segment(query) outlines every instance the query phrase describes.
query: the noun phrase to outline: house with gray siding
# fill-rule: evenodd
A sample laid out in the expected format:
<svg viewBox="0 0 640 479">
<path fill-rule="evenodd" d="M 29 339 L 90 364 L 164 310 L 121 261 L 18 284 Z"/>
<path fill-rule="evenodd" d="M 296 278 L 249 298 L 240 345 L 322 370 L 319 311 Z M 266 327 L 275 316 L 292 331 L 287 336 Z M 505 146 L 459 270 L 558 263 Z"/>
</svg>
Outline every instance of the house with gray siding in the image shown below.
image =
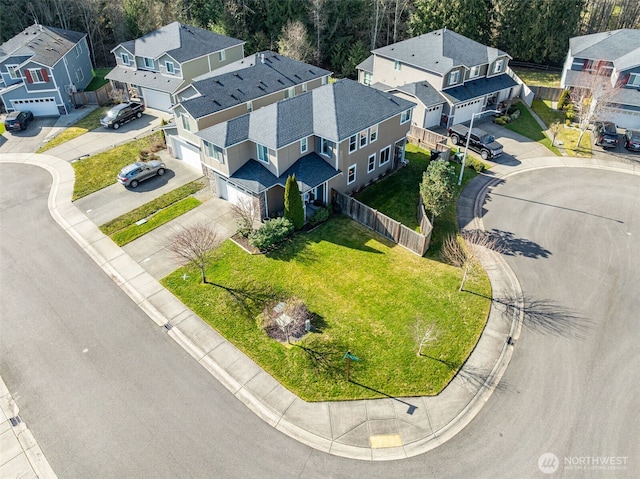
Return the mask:
<svg viewBox="0 0 640 479">
<path fill-rule="evenodd" d="M 328 83 L 331 72 L 315 66 L 288 58 L 270 51 L 263 51 L 247 57 L 194 79 L 191 84 L 176 93 L 177 103 L 173 109 L 176 122 L 165 127 L 167 142 L 174 157 L 181 159 L 198 170 L 202 170 L 202 154 L 200 148 L 200 138 L 196 136 L 198 132 L 216 124 L 232 119 L 274 103 L 312 90 Z"/>
<path fill-rule="evenodd" d="M 614 122 L 619 128 L 640 129 L 640 29 L 622 29 L 570 38 L 569 49 L 563 69 L 561 80 L 562 88 L 569 89 L 573 87 L 590 87 L 592 75 L 603 76 L 612 88 L 611 95 L 607 100 L 606 108 L 602 111 L 600 119 Z"/>
<path fill-rule="evenodd" d="M 29 110 L 36 116 L 56 116 L 69 113 L 74 107 L 72 93 L 85 88 L 93 78 L 93 70 L 87 42 L 87 34 L 36 24 L 27 28 L 0 46 L 0 98 L 7 111 L 22 110 Z"/>
<path fill-rule="evenodd" d="M 280 215 L 284 207 L 284 191 L 287 178 L 295 174 L 308 215 L 315 206 L 330 204 L 331 189 L 348 194 L 361 188 L 393 170 L 403 163 L 406 137 L 410 127 L 412 110 L 416 104 L 350 80 L 344 79 L 278 102 L 204 129 L 196 134 L 201 140 L 205 167 L 218 196 L 235 204 L 258 199 L 264 216 L 273 217 Z"/>
<path fill-rule="evenodd" d="M 244 57 L 244 45 L 243 41 L 177 22 L 174 22 L 139 38 L 119 44 L 112 50 L 117 66 L 106 75 L 116 89 L 122 91 L 125 98 L 140 98 L 150 108 L 168 112 L 175 103 L 175 93 L 190 83 L 193 78 L 214 70 Z"/>
<path fill-rule="evenodd" d="M 440 126 L 446 127 L 471 120 L 473 114 L 498 108 L 500 104 L 519 95 L 522 82 L 508 67 L 510 56 L 501 50 L 483 45 L 448 29 L 444 28 L 374 50 L 371 56 L 357 66 L 359 82 L 416 102 L 418 106 L 413 117 L 413 123 L 422 128 Z"/>
</svg>

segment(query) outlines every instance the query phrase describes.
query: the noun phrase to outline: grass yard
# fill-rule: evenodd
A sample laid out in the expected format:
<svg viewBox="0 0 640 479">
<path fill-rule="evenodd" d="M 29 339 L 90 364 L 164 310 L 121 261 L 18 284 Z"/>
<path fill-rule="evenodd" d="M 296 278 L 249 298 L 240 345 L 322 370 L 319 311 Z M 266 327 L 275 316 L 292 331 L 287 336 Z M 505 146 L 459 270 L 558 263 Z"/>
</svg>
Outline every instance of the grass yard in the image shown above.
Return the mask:
<svg viewBox="0 0 640 479">
<path fill-rule="evenodd" d="M 5 130 L 4 122 L 0 122 L 0 135 L 4 134 Z"/>
<path fill-rule="evenodd" d="M 565 112 L 561 110 L 560 111 L 552 108 L 552 101 L 546 100 L 534 99 L 532 105 L 532 109 L 541 119 L 545 124 L 548 127 L 553 123 L 557 121 L 564 125 L 565 119 Z"/>
<path fill-rule="evenodd" d="M 518 102 L 515 106 L 520 110 L 520 117 L 516 120 L 504 125 L 505 128 L 520 134 L 537 142 L 543 145 L 556 155 L 560 156 L 559 150 L 551 144 L 551 140 L 545 135 L 540 125 L 533 117 L 524 103 Z"/>
<path fill-rule="evenodd" d="M 564 125 L 565 115 L 563 111 L 559 111 L 553 108 L 551 101 L 545 100 L 533 100 L 532 109 L 543 121 L 548 126 L 555 121 L 559 121 L 563 126 L 556 137 L 556 145 L 559 140 L 563 143 L 562 147 L 568 156 L 591 157 L 591 135 L 590 131 L 586 131 L 578 148 L 577 143 L 579 131 L 574 128 L 571 128 Z"/>
<path fill-rule="evenodd" d="M 54 138 L 38 149 L 36 153 L 42 153 L 61 144 L 71 140 L 99 127 L 100 127 L 100 120 L 106 113 L 109 107 L 98 107 L 71 127 L 67 128 Z"/>
<path fill-rule="evenodd" d="M 138 160 L 140 151 L 153 145 L 164 144 L 163 132 L 157 132 L 150 135 L 81 160 L 72 163 L 75 173 L 74 191 L 72 200 L 76 200 L 115 183 L 119 172 L 123 167 Z"/>
<path fill-rule="evenodd" d="M 110 72 L 113 68 L 97 68 L 93 70 L 94 76 L 92 80 L 85 89 L 85 91 L 95 91 L 107 84 L 110 81 L 104 78 L 106 74 Z"/>
<path fill-rule="evenodd" d="M 511 68 L 527 85 L 549 87 L 560 87 L 561 76 L 562 72 L 536 70 L 523 68 Z"/>
<path fill-rule="evenodd" d="M 208 280 L 219 285 L 201 284 L 198 270 L 188 267 L 179 269 L 163 279 L 162 283 L 196 313 L 294 393 L 309 401 L 356 399 L 390 396 L 435 395 L 445 387 L 473 349 L 485 324 L 490 304 L 490 283 L 482 271 L 475 274 L 467 288 L 477 294 L 458 293 L 462 271 L 456 268 L 412 254 L 344 216 L 336 216 L 311 232 L 296 234 L 276 251 L 263 255 L 250 255 L 228 240 L 215 251 L 215 257 L 207 269 Z M 300 298 L 317 317 L 313 331 L 299 342 L 292 345 L 282 344 L 269 338 L 256 324 L 256 318 L 269 301 L 285 299 L 292 296 Z M 417 317 L 437 326 L 437 340 L 426 346 L 420 358 L 411 332 Z M 351 364 L 351 382 L 346 382 L 344 355 L 348 349 L 361 360 Z"/>
</svg>

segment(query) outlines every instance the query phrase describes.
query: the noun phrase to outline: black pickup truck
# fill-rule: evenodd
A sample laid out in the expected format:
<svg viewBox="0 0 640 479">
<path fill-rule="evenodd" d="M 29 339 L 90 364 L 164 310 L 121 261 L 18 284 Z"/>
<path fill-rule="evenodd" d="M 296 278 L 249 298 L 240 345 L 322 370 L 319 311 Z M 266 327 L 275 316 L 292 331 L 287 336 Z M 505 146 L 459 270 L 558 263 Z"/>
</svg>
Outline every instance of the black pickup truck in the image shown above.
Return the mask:
<svg viewBox="0 0 640 479">
<path fill-rule="evenodd" d="M 503 146 L 495 140 L 493 136 L 483 130 L 476 128 L 472 129 L 469 141 L 469 148 L 479 153 L 483 160 L 492 159 L 500 156 L 503 152 Z M 466 144 L 469 128 L 462 124 L 457 124 L 449 128 L 448 132 L 452 142 L 455 145 L 461 145 L 463 148 Z"/>
<path fill-rule="evenodd" d="M 132 101 L 119 104 L 110 109 L 107 113 L 105 117 L 102 118 L 100 122 L 102 126 L 109 128 L 118 129 L 121 125 L 126 123 L 135 118 L 140 118 L 145 108 L 144 104 Z"/>
</svg>

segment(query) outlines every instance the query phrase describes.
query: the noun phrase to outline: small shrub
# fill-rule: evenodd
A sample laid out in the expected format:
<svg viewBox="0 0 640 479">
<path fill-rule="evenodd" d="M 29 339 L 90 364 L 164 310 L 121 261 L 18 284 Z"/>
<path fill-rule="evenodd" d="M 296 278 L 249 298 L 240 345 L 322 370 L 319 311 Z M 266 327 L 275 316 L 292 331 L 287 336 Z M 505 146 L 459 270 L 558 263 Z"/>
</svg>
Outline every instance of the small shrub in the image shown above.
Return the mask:
<svg viewBox="0 0 640 479">
<path fill-rule="evenodd" d="M 561 110 L 565 108 L 568 104 L 570 99 L 570 90 L 563 90 L 560 95 L 557 104 L 557 110 Z"/>
<path fill-rule="evenodd" d="M 575 111 L 573 110 L 573 106 L 572 106 L 566 110 L 565 118 L 570 122 L 574 120 L 575 116 Z"/>
<path fill-rule="evenodd" d="M 329 212 L 328 208 L 324 207 L 316 211 L 313 215 L 309 220 L 309 225 L 313 226 L 317 225 L 325 221 L 329 218 Z"/>
<path fill-rule="evenodd" d="M 285 218 L 277 218 L 266 222 L 259 229 L 252 232 L 249 236 L 249 243 L 262 251 L 266 251 L 272 248 L 281 242 L 292 233 L 294 228 L 292 222 Z"/>
<path fill-rule="evenodd" d="M 501 118 L 505 123 L 509 123 L 511 121 L 511 117 L 508 115 L 504 115 L 500 117 L 498 118 Z"/>
<path fill-rule="evenodd" d="M 506 123 L 504 119 L 500 117 L 494 119 L 494 123 L 500 125 L 505 125 Z"/>
<path fill-rule="evenodd" d="M 519 109 L 515 106 L 510 106 L 507 111 L 507 115 L 511 115 L 517 112 L 519 116 Z"/>
<path fill-rule="evenodd" d="M 474 170 L 479 173 L 483 171 L 484 171 L 485 167 L 484 163 L 476 159 L 471 157 L 467 157 L 466 163 L 468 167 Z"/>
<path fill-rule="evenodd" d="M 521 113 L 520 110 L 516 109 L 517 110 L 510 114 L 511 119 L 514 120 L 518 119 L 519 118 Z"/>
<path fill-rule="evenodd" d="M 147 148 L 147 149 L 140 150 L 139 155 L 139 160 L 145 162 L 153 160 L 159 160 L 159 158 L 151 148 Z"/>
</svg>

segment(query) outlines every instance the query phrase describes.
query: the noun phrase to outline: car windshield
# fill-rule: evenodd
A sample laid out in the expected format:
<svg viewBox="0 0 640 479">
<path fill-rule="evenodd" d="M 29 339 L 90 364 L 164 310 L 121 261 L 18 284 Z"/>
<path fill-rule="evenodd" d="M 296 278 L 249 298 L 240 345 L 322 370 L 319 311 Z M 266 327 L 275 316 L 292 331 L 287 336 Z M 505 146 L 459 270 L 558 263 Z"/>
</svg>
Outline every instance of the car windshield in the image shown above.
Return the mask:
<svg viewBox="0 0 640 479">
<path fill-rule="evenodd" d="M 631 139 L 635 141 L 640 141 L 640 131 L 636 131 L 632 130 L 629 134 L 630 134 L 630 139 Z"/>
<path fill-rule="evenodd" d="M 115 118 L 117 116 L 118 112 L 119 111 L 113 110 L 109 110 L 106 115 L 106 117 L 111 118 Z"/>
<path fill-rule="evenodd" d="M 485 134 L 487 135 L 483 135 L 481 139 L 483 143 L 487 144 L 491 143 L 495 141 L 495 137 L 489 134 Z"/>
<path fill-rule="evenodd" d="M 614 125 L 610 124 L 604 124 L 603 126 L 604 131 L 609 134 L 615 134 L 617 133 Z"/>
</svg>

